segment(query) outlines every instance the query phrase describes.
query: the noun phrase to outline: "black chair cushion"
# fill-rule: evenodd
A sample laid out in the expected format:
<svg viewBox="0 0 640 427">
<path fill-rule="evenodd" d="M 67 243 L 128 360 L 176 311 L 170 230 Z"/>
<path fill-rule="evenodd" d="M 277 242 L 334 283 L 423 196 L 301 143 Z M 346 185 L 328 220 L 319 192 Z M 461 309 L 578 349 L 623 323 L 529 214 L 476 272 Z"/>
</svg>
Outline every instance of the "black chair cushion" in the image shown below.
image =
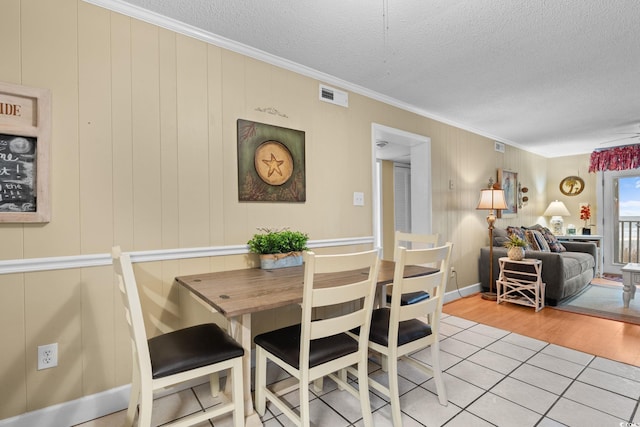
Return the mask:
<svg viewBox="0 0 640 427">
<path fill-rule="evenodd" d="M 390 317 L 390 309 L 385 307 L 373 311 L 371 325 L 369 340 L 376 343 L 384 346 L 388 346 L 389 323 Z M 432 331 L 430 326 L 419 320 L 415 319 L 404 321 L 399 323 L 398 346 L 400 346 L 424 337 L 431 335 Z"/>
<path fill-rule="evenodd" d="M 298 324 L 258 335 L 254 339 L 254 343 L 258 345 L 295 368 L 299 369 L 301 331 L 301 325 Z M 344 332 L 336 335 L 322 338 L 310 341 L 310 368 L 358 351 L 358 342 Z"/>
<path fill-rule="evenodd" d="M 408 305 L 416 303 L 427 299 L 430 297 L 429 293 L 422 291 L 414 292 L 403 294 L 401 296 L 401 305 Z M 388 294 L 387 297 L 387 303 L 391 305 L 392 295 Z"/>
<path fill-rule="evenodd" d="M 152 377 L 156 379 L 238 357 L 243 356 L 244 352 L 243 348 L 215 323 L 198 325 L 164 334 L 148 340 L 152 369 Z"/>
</svg>

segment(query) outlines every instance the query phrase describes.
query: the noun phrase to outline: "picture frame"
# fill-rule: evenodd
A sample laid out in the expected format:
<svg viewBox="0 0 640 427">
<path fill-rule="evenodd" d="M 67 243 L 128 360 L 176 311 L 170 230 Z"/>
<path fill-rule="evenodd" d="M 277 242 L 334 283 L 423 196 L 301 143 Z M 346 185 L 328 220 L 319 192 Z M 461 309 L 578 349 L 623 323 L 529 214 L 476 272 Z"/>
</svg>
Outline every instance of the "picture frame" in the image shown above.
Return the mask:
<svg viewBox="0 0 640 427">
<path fill-rule="evenodd" d="M 242 119 L 237 119 L 238 178 L 238 201 L 243 202 L 277 202 L 304 203 L 306 199 L 305 142 L 305 131 L 296 130 Z"/>
<path fill-rule="evenodd" d="M 49 173 L 51 126 L 51 95 L 48 89 L 36 88 L 0 82 L 0 223 L 44 223 L 50 221 L 50 206 Z"/>
<path fill-rule="evenodd" d="M 497 217 L 501 218 L 516 217 L 518 210 L 518 194 L 517 190 L 518 186 L 518 176 L 517 172 L 510 171 L 499 168 L 497 172 L 497 181 L 500 185 L 500 187 L 504 192 L 507 209 L 497 211 Z"/>
</svg>

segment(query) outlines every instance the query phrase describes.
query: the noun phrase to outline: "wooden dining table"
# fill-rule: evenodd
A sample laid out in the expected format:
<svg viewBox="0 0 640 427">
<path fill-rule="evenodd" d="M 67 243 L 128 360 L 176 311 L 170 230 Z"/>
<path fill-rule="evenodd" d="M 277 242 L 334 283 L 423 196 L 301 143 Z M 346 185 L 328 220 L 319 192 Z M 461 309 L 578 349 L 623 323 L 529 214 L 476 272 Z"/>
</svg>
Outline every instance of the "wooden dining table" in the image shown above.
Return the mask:
<svg viewBox="0 0 640 427">
<path fill-rule="evenodd" d="M 243 373 L 245 404 L 245 422 L 247 426 L 262 425 L 260 418 L 254 410 L 251 394 L 251 314 L 258 312 L 302 302 L 304 266 L 298 266 L 271 270 L 256 268 L 189 275 L 175 277 L 176 282 L 190 291 L 192 295 L 209 309 L 221 313 L 229 320 L 230 334 L 241 344 L 245 351 L 243 362 Z M 335 286 L 343 282 L 347 282 L 355 276 L 362 276 L 369 273 L 364 270 L 319 275 L 313 282 L 318 286 Z M 377 284 L 380 289 L 382 298 L 386 298 L 385 286 L 393 282 L 395 263 L 391 261 L 381 260 Z M 411 265 L 405 267 L 404 276 L 409 277 L 433 273 L 436 269 L 428 267 Z"/>
</svg>

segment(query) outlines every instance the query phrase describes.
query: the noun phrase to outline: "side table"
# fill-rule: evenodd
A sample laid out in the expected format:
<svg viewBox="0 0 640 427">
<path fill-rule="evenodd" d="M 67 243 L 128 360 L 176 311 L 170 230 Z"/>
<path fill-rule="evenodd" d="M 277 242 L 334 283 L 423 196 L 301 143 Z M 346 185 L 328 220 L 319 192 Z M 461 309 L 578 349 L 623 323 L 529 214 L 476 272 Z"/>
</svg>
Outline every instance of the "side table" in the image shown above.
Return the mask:
<svg viewBox="0 0 640 427">
<path fill-rule="evenodd" d="M 630 300 L 634 299 L 636 291 L 636 286 L 640 284 L 640 264 L 636 263 L 629 263 L 622 267 L 623 277 L 623 304 L 624 308 L 629 308 Z"/>
<path fill-rule="evenodd" d="M 529 259 L 525 258 L 519 261 L 512 260 L 507 257 L 500 257 L 499 262 L 500 271 L 499 277 L 496 283 L 497 287 L 497 303 L 504 301 L 534 307 L 536 312 L 544 308 L 545 290 L 545 284 L 542 280 L 542 261 L 537 259 Z M 519 270 L 512 269 L 516 266 L 528 266 Z"/>
</svg>

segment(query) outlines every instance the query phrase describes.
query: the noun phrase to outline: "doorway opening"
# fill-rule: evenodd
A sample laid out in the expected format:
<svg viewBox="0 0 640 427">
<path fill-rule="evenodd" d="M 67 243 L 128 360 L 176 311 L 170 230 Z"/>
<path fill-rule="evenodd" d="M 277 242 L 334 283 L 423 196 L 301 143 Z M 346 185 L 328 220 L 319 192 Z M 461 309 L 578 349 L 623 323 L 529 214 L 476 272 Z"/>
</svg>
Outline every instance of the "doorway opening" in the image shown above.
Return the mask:
<svg viewBox="0 0 640 427">
<path fill-rule="evenodd" d="M 393 253 L 392 248 L 395 230 L 401 228 L 405 231 L 429 235 L 432 231 L 432 191 L 431 168 L 431 141 L 428 137 L 374 123 L 372 123 L 373 198 L 374 245 L 381 251 L 381 257 L 388 259 Z M 398 178 L 392 178 L 397 173 Z"/>
<path fill-rule="evenodd" d="M 605 219 L 602 222 L 604 241 L 604 265 L 606 273 L 621 274 L 621 268 L 628 263 L 640 263 L 640 241 L 639 237 L 640 225 L 640 176 L 637 170 L 628 170 L 626 171 L 613 171 L 599 172 L 603 174 L 602 185 L 602 200 L 607 202 L 598 201 L 598 207 L 603 206 L 602 213 L 598 216 Z"/>
</svg>

